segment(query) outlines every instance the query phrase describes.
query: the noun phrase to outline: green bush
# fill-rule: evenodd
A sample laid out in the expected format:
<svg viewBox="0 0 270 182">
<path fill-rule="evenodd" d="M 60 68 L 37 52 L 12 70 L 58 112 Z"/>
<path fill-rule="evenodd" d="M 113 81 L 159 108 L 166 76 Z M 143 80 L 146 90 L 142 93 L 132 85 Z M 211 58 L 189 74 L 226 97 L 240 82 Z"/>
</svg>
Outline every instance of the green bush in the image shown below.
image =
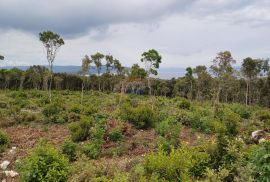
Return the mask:
<svg viewBox="0 0 270 182">
<path fill-rule="evenodd" d="M 148 174 L 150 176 L 153 174 L 157 174 L 159 181 L 166 180 L 173 182 L 186 181 L 190 181 L 192 176 L 199 176 L 204 173 L 206 169 L 206 165 L 200 166 L 204 161 L 208 161 L 208 157 L 207 153 L 198 151 L 194 148 L 189 148 L 184 145 L 182 147 L 176 150 L 172 150 L 172 152 L 168 154 L 162 150 L 160 150 L 156 153 L 149 154 L 146 158 L 146 162 L 145 167 Z"/>
<path fill-rule="evenodd" d="M 164 120 L 157 124 L 156 129 L 155 127 L 156 132 L 166 139 L 168 142 L 169 143 L 165 142 L 165 144 L 163 141 L 164 146 L 168 145 L 168 143 L 173 146 L 177 146 L 179 137 L 180 136 L 181 124 L 173 117 L 168 117 L 168 118 Z"/>
<path fill-rule="evenodd" d="M 83 149 L 83 153 L 88 157 L 91 159 L 97 159 L 101 151 L 101 147 L 100 143 L 94 142 L 88 142 L 88 143 L 84 145 Z"/>
<path fill-rule="evenodd" d="M 255 165 L 255 171 L 254 178 L 259 182 L 268 182 L 270 178 L 270 142 L 268 141 L 264 142 L 262 142 L 257 150 L 255 150 L 251 158 L 251 162 Z"/>
<path fill-rule="evenodd" d="M 135 125 L 136 128 L 141 129 L 146 129 L 152 127 L 156 120 L 155 118 L 156 116 L 154 112 L 149 106 L 145 105 L 140 106 L 136 107 L 132 107 L 132 106 L 126 104 L 121 110 L 121 115 L 122 119 L 126 120 L 130 122 Z"/>
<path fill-rule="evenodd" d="M 257 119 L 263 122 L 266 122 L 270 120 L 270 112 L 266 110 L 258 110 L 255 114 L 256 119 Z"/>
<path fill-rule="evenodd" d="M 115 142 L 120 141 L 123 139 L 123 135 L 121 129 L 122 128 L 114 128 L 110 130 L 108 134 L 108 136 L 110 140 Z"/>
<path fill-rule="evenodd" d="M 64 109 L 62 105 L 59 103 L 52 103 L 47 105 L 43 108 L 42 112 L 44 116 L 47 120 L 48 122 L 57 123 L 63 123 L 64 121 L 63 117 L 62 117 L 61 113 Z"/>
<path fill-rule="evenodd" d="M 39 182 L 50 181 L 59 182 L 63 182 L 67 181 L 68 177 L 68 160 L 61 154 L 51 145 L 47 143 L 43 142 L 42 142 L 30 153 L 31 154 L 21 161 L 18 167 L 19 169 L 21 181 L 30 182 L 34 181 Z"/>
<path fill-rule="evenodd" d="M 249 119 L 251 116 L 251 112 L 249 108 L 240 104 L 231 104 L 230 107 L 232 110 L 242 118 L 245 119 Z"/>
<path fill-rule="evenodd" d="M 63 145 L 62 146 L 62 153 L 64 154 L 68 157 L 69 161 L 75 161 L 77 157 L 76 148 L 77 150 L 77 145 L 71 141 L 65 141 Z"/>
<path fill-rule="evenodd" d="M 180 109 L 184 109 L 189 110 L 191 106 L 191 105 L 190 101 L 189 101 L 185 99 L 182 100 L 177 104 Z"/>
<path fill-rule="evenodd" d="M 93 124 L 92 120 L 87 118 L 88 119 L 83 119 L 78 122 L 74 123 L 71 123 L 69 126 L 69 128 L 71 132 L 71 137 L 74 142 L 84 141 L 87 140 L 90 135 L 90 129 L 93 125 Z"/>
<path fill-rule="evenodd" d="M 7 135 L 8 134 L 6 134 L 0 130 L 0 152 L 3 152 L 5 148 L 9 145 L 9 139 Z"/>
</svg>

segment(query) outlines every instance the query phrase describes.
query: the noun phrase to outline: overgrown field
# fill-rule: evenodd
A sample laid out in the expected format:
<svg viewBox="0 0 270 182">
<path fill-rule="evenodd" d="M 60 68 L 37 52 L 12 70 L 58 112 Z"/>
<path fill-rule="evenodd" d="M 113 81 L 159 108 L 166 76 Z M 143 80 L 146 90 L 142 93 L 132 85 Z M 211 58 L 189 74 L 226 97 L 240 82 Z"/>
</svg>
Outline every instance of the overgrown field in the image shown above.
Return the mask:
<svg viewBox="0 0 270 182">
<path fill-rule="evenodd" d="M 238 104 L 220 104 L 214 107 L 211 102 L 202 102 L 190 101 L 180 97 L 172 98 L 148 96 L 128 95 L 115 93 L 85 92 L 82 102 L 80 92 L 64 91 L 54 91 L 51 103 L 46 92 L 33 90 L 29 91 L 8 91 L 0 91 L 0 141 L 1 163 L 6 160 L 10 162 L 6 170 L 16 171 L 19 175 L 15 177 L 7 177 L 1 168 L 0 178 L 9 181 L 75 181 L 112 182 L 181 181 L 210 181 L 214 182 L 223 181 L 270 181 L 270 148 L 269 135 L 265 136 L 265 141 L 259 142 L 251 139 L 251 132 L 270 128 L 270 109 L 253 106 L 246 106 Z"/>
</svg>

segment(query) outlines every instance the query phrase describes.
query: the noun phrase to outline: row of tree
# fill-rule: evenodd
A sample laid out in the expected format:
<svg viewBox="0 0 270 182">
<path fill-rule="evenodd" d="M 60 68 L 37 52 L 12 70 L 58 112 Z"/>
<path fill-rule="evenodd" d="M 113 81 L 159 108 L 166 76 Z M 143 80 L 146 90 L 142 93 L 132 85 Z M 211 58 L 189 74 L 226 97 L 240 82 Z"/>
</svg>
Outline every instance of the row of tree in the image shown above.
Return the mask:
<svg viewBox="0 0 270 182">
<path fill-rule="evenodd" d="M 86 55 L 83 57 L 81 70 L 79 74 L 73 74 L 53 73 L 53 64 L 58 50 L 64 44 L 64 40 L 57 34 L 50 31 L 39 33 L 40 39 L 46 50 L 46 55 L 48 62 L 48 69 L 40 66 L 32 66 L 24 72 L 15 68 L 10 70 L 0 70 L 0 89 L 42 89 L 48 91 L 48 95 L 51 100 L 51 89 L 66 90 L 64 89 L 75 90 L 81 90 L 83 99 L 84 90 L 115 91 L 125 93 L 160 95 L 172 97 L 175 96 L 180 96 L 200 101 L 205 100 L 211 100 L 215 106 L 220 102 L 237 102 L 244 103 L 248 105 L 254 104 L 258 104 L 269 107 L 270 105 L 270 78 L 268 60 L 254 59 L 249 57 L 243 60 L 240 71 L 234 68 L 235 61 L 230 52 L 226 51 L 218 53 L 210 68 L 200 65 L 194 68 L 188 67 L 185 76 L 177 79 L 165 80 L 152 78 L 151 75 L 157 75 L 159 66 L 162 58 L 156 50 L 152 49 L 143 53 L 141 59 L 145 66 L 142 69 L 138 64 L 134 64 L 130 69 L 123 67 L 119 60 L 110 55 L 105 55 L 98 52 L 90 56 Z M 96 67 L 97 75 L 90 73 L 89 68 L 92 64 Z M 105 73 L 101 74 L 101 67 L 106 67 Z M 0 60 L 4 60 L 4 56 L 0 56 Z"/>
</svg>

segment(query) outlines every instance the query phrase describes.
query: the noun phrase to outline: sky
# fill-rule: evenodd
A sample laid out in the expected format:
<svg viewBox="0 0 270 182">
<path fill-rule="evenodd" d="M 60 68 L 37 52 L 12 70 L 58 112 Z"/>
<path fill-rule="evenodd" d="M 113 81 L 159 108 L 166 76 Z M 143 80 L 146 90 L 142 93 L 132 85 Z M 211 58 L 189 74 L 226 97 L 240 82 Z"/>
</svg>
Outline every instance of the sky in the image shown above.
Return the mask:
<svg viewBox="0 0 270 182">
<path fill-rule="evenodd" d="M 139 63 L 142 53 L 150 49 L 156 49 L 162 56 L 162 68 L 182 68 L 190 66 L 203 65 L 210 66 L 212 61 L 218 52 L 227 50 L 231 52 L 239 66 L 244 57 L 265 58 L 270 57 L 270 0 L 0 0 L 0 54 L 5 56 L 4 65 L 18 66 L 23 65 L 47 65 L 44 47 L 38 37 L 39 32 L 51 30 L 59 34 L 65 41 L 65 45 L 59 50 L 54 65 L 81 65 L 81 60 L 84 55 L 91 55 L 98 51 L 104 54 L 110 54 L 121 61 L 124 66 L 130 66 L 135 63 Z"/>
</svg>

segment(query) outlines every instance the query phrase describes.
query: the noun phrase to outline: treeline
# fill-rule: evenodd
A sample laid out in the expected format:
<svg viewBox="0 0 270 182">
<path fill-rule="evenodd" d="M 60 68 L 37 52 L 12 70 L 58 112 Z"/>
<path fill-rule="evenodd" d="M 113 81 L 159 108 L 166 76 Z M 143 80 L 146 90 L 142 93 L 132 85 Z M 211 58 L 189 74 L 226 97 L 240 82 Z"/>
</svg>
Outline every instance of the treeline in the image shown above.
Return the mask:
<svg viewBox="0 0 270 182">
<path fill-rule="evenodd" d="M 234 102 L 245 103 L 249 105 L 254 104 L 270 107 L 270 78 L 268 60 L 247 58 L 243 60 L 240 70 L 234 69 L 233 65 L 235 62 L 230 52 L 227 51 L 218 53 L 212 65 L 209 69 L 203 65 L 192 68 L 187 68 L 185 76 L 175 79 L 166 80 L 155 78 L 150 78 L 147 68 L 142 68 L 136 63 L 129 69 L 122 67 L 120 62 L 112 57 L 97 53 L 93 55 L 84 57 L 82 61 L 82 70 L 80 74 L 53 73 L 52 89 L 61 90 L 81 90 L 83 85 L 83 90 L 97 90 L 107 92 L 117 92 L 139 94 L 143 94 L 160 95 L 170 97 L 179 96 L 198 101 L 211 100 L 215 104 L 219 102 Z M 48 88 L 50 73 L 47 68 L 39 66 L 32 66 L 25 71 L 14 68 L 9 70 L 4 69 L 0 70 L 0 89 L 30 89 L 47 90 Z M 92 62 L 95 63 L 98 74 L 96 75 L 89 73 L 89 66 Z M 100 69 L 102 65 L 106 66 L 106 73 L 101 74 Z M 106 64 L 101 64 L 104 58 Z M 88 63 L 85 69 L 86 62 Z"/>
</svg>

